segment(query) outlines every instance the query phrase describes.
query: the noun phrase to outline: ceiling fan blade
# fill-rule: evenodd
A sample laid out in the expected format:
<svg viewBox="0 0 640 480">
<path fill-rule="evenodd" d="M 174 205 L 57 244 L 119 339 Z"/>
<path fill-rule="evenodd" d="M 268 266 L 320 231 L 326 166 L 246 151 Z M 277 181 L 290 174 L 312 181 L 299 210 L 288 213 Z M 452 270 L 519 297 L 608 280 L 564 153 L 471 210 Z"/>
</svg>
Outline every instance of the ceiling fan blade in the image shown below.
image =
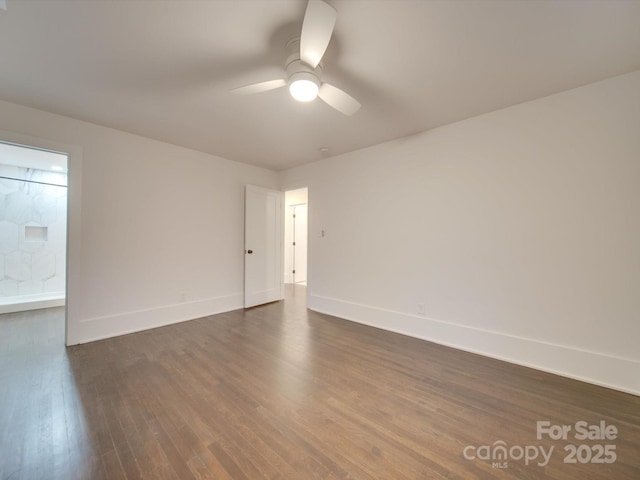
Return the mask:
<svg viewBox="0 0 640 480">
<path fill-rule="evenodd" d="M 287 79 L 275 79 L 277 80 L 272 80 L 248 85 L 241 87 L 236 88 L 231 90 L 231 93 L 243 95 L 247 95 L 265 92 L 279 88 L 287 85 Z"/>
<path fill-rule="evenodd" d="M 352 115 L 360 109 L 361 104 L 351 96 L 345 92 L 332 85 L 327 83 L 323 83 L 318 91 L 318 95 L 322 100 L 335 109 L 348 116 Z"/>
<path fill-rule="evenodd" d="M 313 68 L 316 68 L 325 52 L 329 43 L 334 27 L 337 15 L 337 11 L 331 6 L 321 0 L 309 0 L 303 22 L 300 43 L 300 59 Z"/>
</svg>

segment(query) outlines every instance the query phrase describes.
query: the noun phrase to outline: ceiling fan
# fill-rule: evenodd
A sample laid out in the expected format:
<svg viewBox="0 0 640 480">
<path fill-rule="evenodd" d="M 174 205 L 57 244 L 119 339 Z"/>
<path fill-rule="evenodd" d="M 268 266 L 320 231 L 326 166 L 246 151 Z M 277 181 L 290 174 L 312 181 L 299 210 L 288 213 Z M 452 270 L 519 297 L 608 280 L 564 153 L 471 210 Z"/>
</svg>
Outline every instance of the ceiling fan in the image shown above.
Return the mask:
<svg viewBox="0 0 640 480">
<path fill-rule="evenodd" d="M 330 41 L 337 15 L 336 9 L 321 0 L 309 0 L 303 22 L 301 36 L 290 40 L 286 45 L 288 56 L 286 62 L 286 77 L 257 83 L 233 89 L 232 92 L 238 94 L 252 94 L 264 92 L 287 86 L 293 98 L 302 102 L 308 102 L 318 97 L 335 109 L 346 115 L 354 115 L 362 105 L 350 95 L 338 88 L 326 82 L 321 82 L 322 68 L 321 60 Z"/>
</svg>

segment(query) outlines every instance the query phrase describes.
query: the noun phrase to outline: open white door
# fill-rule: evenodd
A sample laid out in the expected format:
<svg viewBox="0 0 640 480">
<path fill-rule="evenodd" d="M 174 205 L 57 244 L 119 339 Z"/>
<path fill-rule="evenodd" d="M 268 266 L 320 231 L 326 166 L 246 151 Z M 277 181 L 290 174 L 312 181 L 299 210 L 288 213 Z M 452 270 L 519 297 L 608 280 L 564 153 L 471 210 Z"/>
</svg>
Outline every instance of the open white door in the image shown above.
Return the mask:
<svg viewBox="0 0 640 480">
<path fill-rule="evenodd" d="M 265 188 L 247 185 L 245 191 L 245 238 L 244 307 L 246 308 L 283 299 L 282 263 L 283 247 L 282 237 L 283 233 L 282 217 L 283 213 L 283 192 L 271 190 Z"/>
</svg>

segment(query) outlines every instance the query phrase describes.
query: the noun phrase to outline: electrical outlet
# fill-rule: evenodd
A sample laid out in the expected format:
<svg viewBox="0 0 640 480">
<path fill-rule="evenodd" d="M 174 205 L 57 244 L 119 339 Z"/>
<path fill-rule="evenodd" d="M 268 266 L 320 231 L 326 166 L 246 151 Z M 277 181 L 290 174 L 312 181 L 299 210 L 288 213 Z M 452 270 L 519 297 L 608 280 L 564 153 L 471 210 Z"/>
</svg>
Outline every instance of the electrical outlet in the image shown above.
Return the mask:
<svg viewBox="0 0 640 480">
<path fill-rule="evenodd" d="M 417 306 L 417 313 L 421 315 L 425 315 L 425 304 L 423 303 L 418 303 Z"/>
</svg>

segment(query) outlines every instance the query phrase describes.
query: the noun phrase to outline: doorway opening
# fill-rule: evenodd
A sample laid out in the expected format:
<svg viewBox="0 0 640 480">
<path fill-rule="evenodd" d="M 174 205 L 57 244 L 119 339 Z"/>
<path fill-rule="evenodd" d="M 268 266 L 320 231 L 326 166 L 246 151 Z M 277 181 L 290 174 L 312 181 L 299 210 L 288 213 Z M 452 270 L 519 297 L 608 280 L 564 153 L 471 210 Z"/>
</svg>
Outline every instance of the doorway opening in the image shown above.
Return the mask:
<svg viewBox="0 0 640 480">
<path fill-rule="evenodd" d="M 284 239 L 284 283 L 288 284 L 307 285 L 308 219 L 308 188 L 305 187 L 285 192 Z"/>
<path fill-rule="evenodd" d="M 66 302 L 67 239 L 67 221 L 68 183 L 67 178 L 68 158 L 66 154 L 4 142 L 0 142 L 0 313 L 8 313 L 52 307 L 64 306 Z"/>
</svg>

